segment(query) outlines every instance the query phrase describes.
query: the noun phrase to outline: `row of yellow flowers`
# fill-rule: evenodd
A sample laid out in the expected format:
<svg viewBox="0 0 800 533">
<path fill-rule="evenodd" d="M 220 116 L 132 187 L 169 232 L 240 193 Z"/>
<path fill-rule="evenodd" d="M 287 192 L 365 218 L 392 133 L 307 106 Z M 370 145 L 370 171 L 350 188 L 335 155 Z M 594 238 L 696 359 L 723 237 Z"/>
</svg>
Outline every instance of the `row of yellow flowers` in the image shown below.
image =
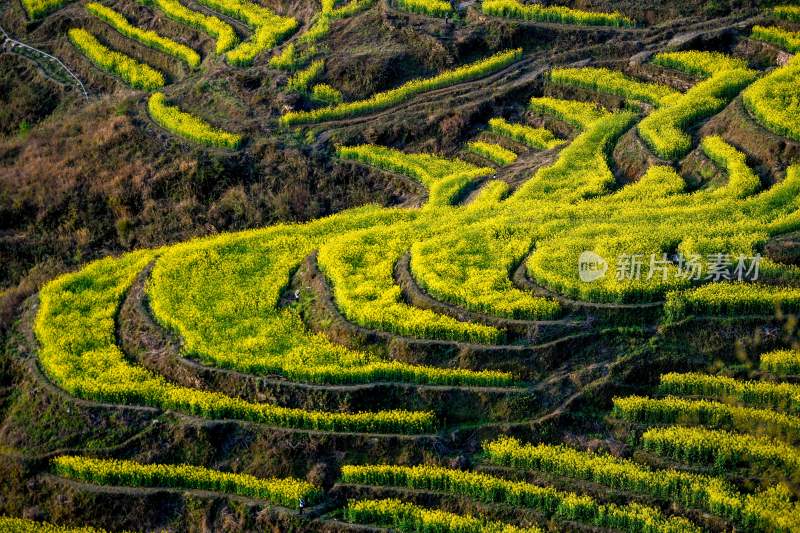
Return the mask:
<svg viewBox="0 0 800 533">
<path fill-rule="evenodd" d="M 620 72 L 605 68 L 584 67 L 582 68 L 561 68 L 553 69 L 550 74 L 550 81 L 555 84 L 582 88 L 605 93 L 613 94 L 631 100 L 645 102 L 657 107 L 673 101 L 680 96 L 678 92 L 666 85 L 639 81 Z"/>
<path fill-rule="evenodd" d="M 800 98 L 800 58 L 794 57 L 788 64 L 773 71 L 753 84 L 743 92 L 743 101 L 748 110 L 769 130 L 779 135 L 785 136 L 795 141 L 800 141 L 800 107 L 797 103 Z"/>
<path fill-rule="evenodd" d="M 684 518 L 664 516 L 657 508 L 632 503 L 627 505 L 605 504 L 587 496 L 540 486 L 525 482 L 508 480 L 482 473 L 457 470 L 434 466 L 420 466 L 410 467 L 386 465 L 369 465 L 365 466 L 347 465 L 342 467 L 341 482 L 348 483 L 400 487 L 439 492 L 466 497 L 487 503 L 496 503 L 536 509 L 546 517 L 561 521 L 575 521 L 599 527 L 634 533 L 672 533 L 700 532 L 699 528 Z"/>
<path fill-rule="evenodd" d="M 777 350 L 775 351 L 766 353 L 761 355 L 760 360 L 760 369 L 778 375 L 796 375 L 800 374 L 800 351 L 796 350 Z"/>
<path fill-rule="evenodd" d="M 130 362 L 116 345 L 114 319 L 123 296 L 139 272 L 156 257 L 157 252 L 146 250 L 94 262 L 79 272 L 62 276 L 47 284 L 40 292 L 40 308 L 36 319 L 35 332 L 41 346 L 39 360 L 46 375 L 56 384 L 74 396 L 91 400 L 144 405 L 174 410 L 208 418 L 230 418 L 284 427 L 330 431 L 393 433 L 422 433 L 431 431 L 436 423 L 433 413 L 410 411 L 385 411 L 353 413 L 310 411 L 251 402 L 217 393 L 177 386 L 169 383 L 162 377 Z"/>
<path fill-rule="evenodd" d="M 68 35 L 71 42 L 91 61 L 100 68 L 118 77 L 133 88 L 149 91 L 161 88 L 165 83 L 163 74 L 149 66 L 138 61 L 126 55 L 108 48 L 99 42 L 94 35 L 83 29 L 75 28 L 69 30 Z"/>
<path fill-rule="evenodd" d="M 166 103 L 166 96 L 162 93 L 158 92 L 151 95 L 148 101 L 148 111 L 153 120 L 166 129 L 181 137 L 210 146 L 232 149 L 238 148 L 242 141 L 241 135 L 231 133 L 212 126 L 200 119 L 182 111 L 177 106 L 171 106 Z"/>
<path fill-rule="evenodd" d="M 516 49 L 498 53 L 487 58 L 443 72 L 430 78 L 409 81 L 397 88 L 375 94 L 367 99 L 344 103 L 333 106 L 321 108 L 309 111 L 300 111 L 288 112 L 281 117 L 281 123 L 285 125 L 293 125 L 305 123 L 313 123 L 344 118 L 381 110 L 400 103 L 420 93 L 433 90 L 487 75 L 497 71 L 522 58 L 522 49 Z"/>
<path fill-rule="evenodd" d="M 22 0 L 22 4 L 29 18 L 33 20 L 41 18 L 59 9 L 69 2 L 71 0 Z"/>
<path fill-rule="evenodd" d="M 82 456 L 58 456 L 52 462 L 54 472 L 61 476 L 94 484 L 137 487 L 160 487 L 214 491 L 259 499 L 290 508 L 297 508 L 302 498 L 308 505 L 317 502 L 322 494 L 321 490 L 308 482 L 293 478 L 262 478 L 247 474 L 220 471 L 204 467 L 182 464 L 145 464 L 130 460 L 100 459 Z"/>
<path fill-rule="evenodd" d="M 761 41 L 771 43 L 783 48 L 792 53 L 796 53 L 800 51 L 800 33 L 786 30 L 776 26 L 766 27 L 757 25 L 752 28 L 751 38 Z"/>
<path fill-rule="evenodd" d="M 388 527 L 401 532 L 417 533 L 422 532 L 429 533 L 541 533 L 541 529 L 537 527 L 517 527 L 509 524 L 488 520 L 470 515 L 456 514 L 435 509 L 428 509 L 396 499 L 384 499 L 382 500 L 368 500 L 350 501 L 344 511 L 347 520 L 354 523 L 373 524 Z"/>
<path fill-rule="evenodd" d="M 87 11 L 104 21 L 121 34 L 127 37 L 137 41 L 145 46 L 158 50 L 183 61 L 192 68 L 197 68 L 200 64 L 200 58 L 199 54 L 187 46 L 160 35 L 156 31 L 142 29 L 130 23 L 123 15 L 112 9 L 96 2 L 89 2 L 86 6 Z"/>
<path fill-rule="evenodd" d="M 635 22 L 630 18 L 617 12 L 593 12 L 556 5 L 524 4 L 516 0 L 485 0 L 482 4 L 483 13 L 494 16 L 527 20 L 538 22 L 546 22 L 573 25 L 582 25 L 624 27 L 634 26 Z"/>
<path fill-rule="evenodd" d="M 641 444 L 644 449 L 659 455 L 694 465 L 711 466 L 721 472 L 744 465 L 750 465 L 765 469 L 779 468 L 792 477 L 800 473 L 800 450 L 782 442 L 769 438 L 720 430 L 692 427 L 669 426 L 649 429 L 641 435 Z"/>
<path fill-rule="evenodd" d="M 87 526 L 81 527 L 60 526 L 52 523 L 31 520 L 29 519 L 0 516 L 0 531 L 7 533 L 107 533 L 106 530 Z"/>
<path fill-rule="evenodd" d="M 800 385 L 788 383 L 779 383 L 764 381 L 755 381 L 739 380 L 725 376 L 715 376 L 699 373 L 668 373 L 661 376 L 659 388 L 659 393 L 681 396 L 699 396 L 712 398 L 727 402 L 735 402 L 746 406 L 772 409 L 795 414 L 800 413 Z"/>
<path fill-rule="evenodd" d="M 196 358 L 207 364 L 253 374 L 278 374 L 297 381 L 341 384 L 383 381 L 445 385 L 507 385 L 514 381 L 508 372 L 434 367 L 387 360 L 374 353 L 349 348 L 333 343 L 325 336 L 308 330 L 295 307 L 278 308 L 281 292 L 294 272 L 311 252 L 337 235 L 373 226 L 389 225 L 409 217 L 410 213 L 394 210 L 385 212 L 375 207 L 365 207 L 303 225 L 278 226 L 242 234 L 226 234 L 204 241 L 186 243 L 164 251 L 154 265 L 147 287 L 152 312 L 160 323 L 180 335 L 186 355 Z"/>
<path fill-rule="evenodd" d="M 467 143 L 467 150 L 492 162 L 500 166 L 505 166 L 515 162 L 518 154 L 498 144 L 478 140 Z"/>
<path fill-rule="evenodd" d="M 728 405 L 720 402 L 704 400 L 689 400 L 670 396 L 663 398 L 655 399 L 637 396 L 614 398 L 613 416 L 638 423 L 655 424 L 699 425 L 769 435 L 792 441 L 800 440 L 800 418 L 770 410 Z"/>
<path fill-rule="evenodd" d="M 543 472 L 562 478 L 578 479 L 600 484 L 617 490 L 649 496 L 661 500 L 678 503 L 688 509 L 701 509 L 727 519 L 748 531 L 764 531 L 787 530 L 798 527 L 798 516 L 781 512 L 770 500 L 757 495 L 742 494 L 724 479 L 671 469 L 656 470 L 629 460 L 608 455 L 580 451 L 561 445 L 535 444 L 522 444 L 516 439 L 504 437 L 483 445 L 488 462 L 494 464 Z"/>
<path fill-rule="evenodd" d="M 439 17 L 442 17 L 453 14 L 453 8 L 450 2 L 446 0 L 396 0 L 397 6 L 401 9 L 415 13 Z"/>
<path fill-rule="evenodd" d="M 298 23 L 295 18 L 279 16 L 266 7 L 248 0 L 199 0 L 199 3 L 211 9 L 239 20 L 252 28 L 253 32 L 251 37 L 226 53 L 226 59 L 228 63 L 238 66 L 248 66 L 252 64 L 258 54 L 269 50 L 297 29 Z"/>
<path fill-rule="evenodd" d="M 697 121 L 717 113 L 744 88 L 757 78 L 757 73 L 747 68 L 745 62 L 723 54 L 708 52 L 689 51 L 658 54 L 653 60 L 653 64 L 681 71 L 688 74 L 706 78 L 694 86 L 681 96 L 669 98 L 669 103 L 657 109 L 642 120 L 638 126 L 638 131 L 642 138 L 659 157 L 668 160 L 676 160 L 688 153 L 692 147 L 692 137 L 684 130 Z"/>
<path fill-rule="evenodd" d="M 177 0 L 137 0 L 141 3 L 150 7 L 155 7 L 162 11 L 166 16 L 178 22 L 202 31 L 215 39 L 215 54 L 222 54 L 234 47 L 238 42 L 238 38 L 232 26 L 217 17 L 192 10 L 186 7 Z"/>
<path fill-rule="evenodd" d="M 545 128 L 535 128 L 524 124 L 514 123 L 510 123 L 502 118 L 493 118 L 488 121 L 489 132 L 506 137 L 535 149 L 552 149 L 563 144 L 563 140 L 557 139 L 551 131 Z"/>
</svg>

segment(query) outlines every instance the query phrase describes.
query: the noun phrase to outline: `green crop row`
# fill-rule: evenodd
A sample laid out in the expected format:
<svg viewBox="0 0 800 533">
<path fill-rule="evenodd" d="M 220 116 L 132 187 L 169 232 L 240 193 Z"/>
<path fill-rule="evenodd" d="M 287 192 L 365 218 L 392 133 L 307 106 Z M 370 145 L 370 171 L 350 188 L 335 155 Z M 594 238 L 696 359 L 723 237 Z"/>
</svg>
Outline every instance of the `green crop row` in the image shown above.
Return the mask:
<svg viewBox="0 0 800 533">
<path fill-rule="evenodd" d="M 760 369 L 778 375 L 796 375 L 800 374 L 800 351 L 792 350 L 778 350 L 760 355 Z"/>
<path fill-rule="evenodd" d="M 142 4 L 160 9 L 165 15 L 171 19 L 199 30 L 209 35 L 215 39 L 215 54 L 222 54 L 234 47 L 238 42 L 238 38 L 232 26 L 218 18 L 187 8 L 177 0 L 138 0 Z"/>
<path fill-rule="evenodd" d="M 545 128 L 535 128 L 522 124 L 510 123 L 501 118 L 491 118 L 488 123 L 489 131 L 498 135 L 504 136 L 533 148 L 538 149 L 552 149 L 565 143 L 564 141 L 556 138 L 550 131 Z"/>
<path fill-rule="evenodd" d="M 631 100 L 645 102 L 657 107 L 675 101 L 681 94 L 666 85 L 660 84 L 643 82 L 627 76 L 620 72 L 604 68 L 582 67 L 584 68 L 566 68 L 554 69 L 550 74 L 550 81 L 555 84 L 582 88 L 598 92 L 613 94 Z"/>
<path fill-rule="evenodd" d="M 290 125 L 321 122 L 355 116 L 380 110 L 399 104 L 418 94 L 463 82 L 491 74 L 513 63 L 522 57 L 522 49 L 516 49 L 498 53 L 484 59 L 443 72 L 430 78 L 409 81 L 397 88 L 375 94 L 366 99 L 308 111 L 299 111 L 286 113 L 281 118 L 281 124 Z"/>
<path fill-rule="evenodd" d="M 540 22 L 546 22 L 573 25 L 580 25 L 626 27 L 634 26 L 634 21 L 628 17 L 616 12 L 607 13 L 603 12 L 592 12 L 555 5 L 546 6 L 539 4 L 524 4 L 516 0 L 484 0 L 482 4 L 483 13 L 494 16 Z"/>
<path fill-rule="evenodd" d="M 712 466 L 723 472 L 730 468 L 745 465 L 754 465 L 765 469 L 778 468 L 783 469 L 791 476 L 796 476 L 800 469 L 800 452 L 794 447 L 768 438 L 730 432 L 722 430 L 711 430 L 703 428 L 670 426 L 665 428 L 652 428 L 642 434 L 641 441 L 643 448 L 658 455 L 694 465 Z"/>
<path fill-rule="evenodd" d="M 717 399 L 726 403 L 730 402 L 752 407 L 771 409 L 778 411 L 784 411 L 794 414 L 800 413 L 800 385 L 787 383 L 776 383 L 764 381 L 743 381 L 724 376 L 714 376 L 698 373 L 669 373 L 661 376 L 659 388 L 659 393 L 682 396 L 700 396 Z"/>
<path fill-rule="evenodd" d="M 783 48 L 792 53 L 800 52 L 800 33 L 786 30 L 777 26 L 766 27 L 757 25 L 752 28 L 751 38 L 761 41 L 767 42 Z"/>
<path fill-rule="evenodd" d="M 800 58 L 796 57 L 785 66 L 777 69 L 751 85 L 748 89 L 743 92 L 743 101 L 748 110 L 753 114 L 758 121 L 771 131 L 779 135 L 785 136 L 795 141 L 800 141 Z"/>
<path fill-rule="evenodd" d="M 765 531 L 788 530 L 798 526 L 799 517 L 784 513 L 759 495 L 746 495 L 740 493 L 724 479 L 674 470 L 655 470 L 627 459 L 577 450 L 561 445 L 533 444 L 522 444 L 516 439 L 504 437 L 483 445 L 488 460 L 494 464 L 540 471 L 562 478 L 578 479 L 601 484 L 617 490 L 644 495 L 671 502 L 677 502 L 686 507 L 701 509 L 727 519 L 748 530 Z"/>
<path fill-rule="evenodd" d="M 472 141 L 467 144 L 467 150 L 493 162 L 500 166 L 508 165 L 517 160 L 517 154 L 509 150 L 498 144 L 479 141 Z"/>
<path fill-rule="evenodd" d="M 633 422 L 649 424 L 663 424 L 696 425 L 768 435 L 791 441 L 800 440 L 800 418 L 776 412 L 772 410 L 733 406 L 718 402 L 703 400 L 689 400 L 672 397 L 653 399 L 635 396 L 614 399 L 613 416 Z"/>
<path fill-rule="evenodd" d="M 240 135 L 231 133 L 214 127 L 200 119 L 182 111 L 178 107 L 167 105 L 164 93 L 157 92 L 151 95 L 148 101 L 148 111 L 153 120 L 166 129 L 179 136 L 201 144 L 222 148 L 235 149 L 240 146 L 242 139 Z"/>
<path fill-rule="evenodd" d="M 83 29 L 74 28 L 69 30 L 68 35 L 71 42 L 93 63 L 100 68 L 118 77 L 133 88 L 149 91 L 155 90 L 162 87 L 165 83 L 163 75 L 153 68 L 119 52 L 111 50 L 102 44 L 90 33 Z"/>
<path fill-rule="evenodd" d="M 321 490 L 307 482 L 292 478 L 260 478 L 247 474 L 224 472 L 202 467 L 182 464 L 178 465 L 164 464 L 144 464 L 129 460 L 99 459 L 82 456 L 60 456 L 53 459 L 52 464 L 55 473 L 60 476 L 95 484 L 136 487 L 159 487 L 213 491 L 259 499 L 290 508 L 297 508 L 301 498 L 312 505 L 321 498 Z"/>
<path fill-rule="evenodd" d="M 591 497 L 517 481 L 512 481 L 480 473 L 429 466 L 406 467 L 389 465 L 361 466 L 344 465 L 342 469 L 342 482 L 349 483 L 403 487 L 413 489 L 439 492 L 472 498 L 487 503 L 498 503 L 535 509 L 546 517 L 562 521 L 576 521 L 596 526 L 634 533 L 654 532 L 687 532 L 700 530 L 686 519 L 665 517 L 658 509 L 633 503 L 625 506 L 599 503 Z"/>
<path fill-rule="evenodd" d="M 197 68 L 200 64 L 200 58 L 199 54 L 187 46 L 166 38 L 151 30 L 145 30 L 131 24 L 124 16 L 112 9 L 95 2 L 90 2 L 85 6 L 88 11 L 108 24 L 117 31 L 124 36 L 137 41 L 143 45 L 165 53 L 183 61 L 192 68 Z"/>
<path fill-rule="evenodd" d="M 64 275 L 47 284 L 40 292 L 40 308 L 36 318 L 35 332 L 41 346 L 39 360 L 45 373 L 55 384 L 76 397 L 92 400 L 128 404 L 137 404 L 175 410 L 207 418 L 230 418 L 293 428 L 333 431 L 399 432 L 419 433 L 431 430 L 436 422 L 431 412 L 383 411 L 368 413 L 348 413 L 308 411 L 250 402 L 216 393 L 175 386 L 144 368 L 130 363 L 115 343 L 115 317 L 123 296 L 138 274 L 157 254 L 152 251 L 141 251 L 125 255 L 118 259 L 108 258 L 94 262 L 78 272 Z"/>
<path fill-rule="evenodd" d="M 690 51 L 657 54 L 652 63 L 708 78 L 695 85 L 681 97 L 671 98 L 669 104 L 661 107 L 643 119 L 637 127 L 642 138 L 659 157 L 668 160 L 676 160 L 688 153 L 692 147 L 692 137 L 684 130 L 699 120 L 709 117 L 718 112 L 744 88 L 758 76 L 756 72 L 748 69 L 742 61 L 719 53 Z"/>
<path fill-rule="evenodd" d="M 490 521 L 472 516 L 422 508 L 413 504 L 394 499 L 384 499 L 382 500 L 372 500 L 350 501 L 344 511 L 347 520 L 354 523 L 373 524 L 392 528 L 393 530 L 412 533 L 424 532 L 437 533 L 542 533 L 538 527 L 522 528 L 499 522 Z"/>
<path fill-rule="evenodd" d="M 29 18 L 33 20 L 39 19 L 59 9 L 72 0 L 22 0 L 22 4 Z"/>
<path fill-rule="evenodd" d="M 451 3 L 446 0 L 396 0 L 397 7 L 403 10 L 424 15 L 428 15 L 438 17 L 442 17 L 447 16 L 453 13 L 453 9 Z"/>
</svg>

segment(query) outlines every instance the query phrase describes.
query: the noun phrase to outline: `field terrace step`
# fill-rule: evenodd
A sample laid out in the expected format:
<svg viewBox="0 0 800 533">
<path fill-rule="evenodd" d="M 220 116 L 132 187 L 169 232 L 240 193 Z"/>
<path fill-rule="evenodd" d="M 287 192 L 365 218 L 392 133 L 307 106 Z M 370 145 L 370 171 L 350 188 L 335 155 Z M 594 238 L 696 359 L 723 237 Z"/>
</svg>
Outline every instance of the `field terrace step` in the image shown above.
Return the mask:
<svg viewBox="0 0 800 533">
<path fill-rule="evenodd" d="M 520 344 L 491 345 L 466 343 L 455 341 L 433 340 L 405 337 L 382 331 L 368 329 L 352 323 L 345 319 L 336 306 L 326 279 L 317 266 L 315 253 L 307 258 L 296 274 L 296 284 L 311 292 L 312 304 L 305 311 L 305 320 L 312 329 L 324 331 L 333 341 L 354 348 L 368 347 L 380 350 L 398 360 L 418 364 L 444 365 L 465 362 L 470 369 L 477 370 L 486 368 L 511 371 L 526 380 L 526 370 L 533 368 L 538 372 L 555 368 L 570 358 L 578 348 L 603 336 L 601 332 L 593 331 L 574 334 L 541 344 L 528 345 Z"/>
<path fill-rule="evenodd" d="M 310 410 L 334 411 L 345 408 L 349 411 L 359 411 L 401 408 L 415 410 L 432 410 L 447 425 L 480 420 L 512 420 L 530 411 L 533 398 L 528 387 L 483 387 L 423 385 L 386 382 L 346 385 L 326 385 L 294 382 L 278 376 L 262 376 L 207 366 L 182 356 L 180 349 L 180 341 L 156 323 L 149 311 L 143 287 L 150 269 L 140 274 L 123 302 L 118 321 L 118 338 L 124 351 L 144 366 L 181 385 L 220 392 L 254 401 L 271 403 Z"/>
</svg>

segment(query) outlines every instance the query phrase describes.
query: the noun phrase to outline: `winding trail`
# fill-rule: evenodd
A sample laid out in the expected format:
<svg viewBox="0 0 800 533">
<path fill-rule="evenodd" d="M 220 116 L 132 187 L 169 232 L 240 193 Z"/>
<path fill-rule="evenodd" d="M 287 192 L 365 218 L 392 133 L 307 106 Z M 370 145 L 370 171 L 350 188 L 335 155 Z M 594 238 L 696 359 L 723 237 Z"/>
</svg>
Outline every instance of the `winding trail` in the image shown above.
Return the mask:
<svg viewBox="0 0 800 533">
<path fill-rule="evenodd" d="M 15 48 L 23 49 L 34 56 L 41 58 L 37 60 L 27 54 L 18 54 L 28 58 L 37 63 L 37 64 L 48 78 L 57 83 L 62 83 L 51 75 L 47 73 L 47 69 L 40 61 L 45 62 L 45 64 L 60 70 L 67 74 L 67 77 L 72 78 L 86 100 L 89 100 L 89 95 L 83 83 L 61 60 L 50 54 L 14 39 L 0 26 L 0 35 L 3 39 L 2 45 L 2 49 L 13 53 Z"/>
</svg>

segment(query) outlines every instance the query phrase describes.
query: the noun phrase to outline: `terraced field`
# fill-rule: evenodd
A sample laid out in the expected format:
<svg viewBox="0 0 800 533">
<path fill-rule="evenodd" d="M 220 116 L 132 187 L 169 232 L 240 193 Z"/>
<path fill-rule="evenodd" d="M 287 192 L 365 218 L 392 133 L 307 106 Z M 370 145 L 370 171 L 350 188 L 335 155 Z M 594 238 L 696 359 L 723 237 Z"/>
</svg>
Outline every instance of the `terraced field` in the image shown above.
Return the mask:
<svg viewBox="0 0 800 533">
<path fill-rule="evenodd" d="M 721 18 L 688 17 L 668 24 L 636 20 L 634 14 L 494 0 L 470 7 L 438 2 L 328 2 L 296 19 L 288 7 L 245 0 L 150 1 L 123 15 L 134 3 L 23 2 L 17 15 L 63 23 L 65 62 L 79 72 L 102 71 L 137 91 L 135 116 L 166 142 L 249 157 L 271 136 L 288 146 L 297 143 L 339 169 L 395 179 L 420 193 L 404 206 L 362 205 L 306 222 L 282 223 L 112 254 L 50 280 L 22 304 L 2 359 L 14 381 L 2 384 L 0 459 L 3 474 L 0 527 L 5 531 L 365 531 L 378 530 L 456 532 L 621 531 L 631 532 L 800 531 L 800 353 L 796 333 L 800 280 L 791 240 L 800 229 L 800 59 L 791 55 L 799 26 L 793 8 L 742 10 Z M 333 34 L 375 13 L 419 23 L 473 25 L 495 18 L 519 33 L 508 45 L 465 55 L 462 61 L 363 95 L 343 94 L 325 68 L 345 52 L 325 46 Z M 294 106 L 255 108 L 233 129 L 207 119 L 222 113 L 190 96 L 221 71 L 232 77 L 267 72 L 281 80 L 271 88 L 293 97 Z M 448 150 L 425 150 L 444 101 L 449 112 L 473 108 L 472 120 Z M 158 32 L 162 14 L 175 26 L 194 27 L 191 40 Z M 582 42 L 563 52 L 541 47 L 535 35 Z M 146 57 L 157 57 L 172 68 L 159 70 Z"/>
</svg>

